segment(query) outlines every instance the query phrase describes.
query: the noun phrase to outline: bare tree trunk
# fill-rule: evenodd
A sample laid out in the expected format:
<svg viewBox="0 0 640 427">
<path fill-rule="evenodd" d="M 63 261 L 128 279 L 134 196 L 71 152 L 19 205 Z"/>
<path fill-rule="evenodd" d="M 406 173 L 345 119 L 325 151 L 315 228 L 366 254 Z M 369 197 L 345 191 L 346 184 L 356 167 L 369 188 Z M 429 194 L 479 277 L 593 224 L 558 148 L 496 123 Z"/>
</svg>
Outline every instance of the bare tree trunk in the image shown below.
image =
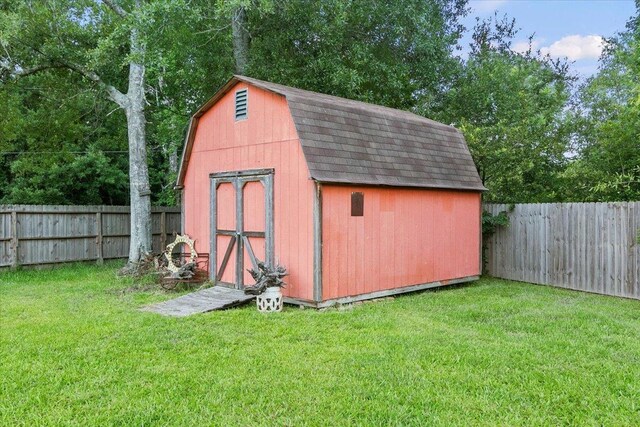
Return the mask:
<svg viewBox="0 0 640 427">
<path fill-rule="evenodd" d="M 233 11 L 231 20 L 232 28 L 232 33 L 233 51 L 235 63 L 235 70 L 236 74 L 245 74 L 249 56 L 250 36 L 248 29 L 248 21 L 246 11 L 244 7 L 240 6 Z"/>
<path fill-rule="evenodd" d="M 141 255 L 151 252 L 152 248 L 151 213 L 150 190 L 146 145 L 146 130 L 144 80 L 145 68 L 142 62 L 146 47 L 139 40 L 137 31 L 133 29 L 131 33 L 131 52 L 133 57 L 129 69 L 129 84 L 126 96 L 128 101 L 125 109 L 128 128 L 129 150 L 130 203 L 131 207 L 131 228 L 130 247 L 128 263 L 130 266 L 140 260 Z"/>
<path fill-rule="evenodd" d="M 177 175 L 178 169 L 178 163 L 179 161 L 177 152 L 175 148 L 176 147 L 170 147 L 170 152 L 168 153 L 169 167 L 169 172 L 173 175 Z"/>
</svg>

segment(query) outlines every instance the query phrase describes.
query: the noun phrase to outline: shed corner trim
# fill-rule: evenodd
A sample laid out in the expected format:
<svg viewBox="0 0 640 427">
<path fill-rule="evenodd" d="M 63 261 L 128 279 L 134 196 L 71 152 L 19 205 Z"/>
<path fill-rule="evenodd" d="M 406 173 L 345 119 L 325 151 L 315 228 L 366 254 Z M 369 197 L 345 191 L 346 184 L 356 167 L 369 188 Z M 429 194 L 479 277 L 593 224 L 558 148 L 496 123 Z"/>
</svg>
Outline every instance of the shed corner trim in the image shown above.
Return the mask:
<svg viewBox="0 0 640 427">
<path fill-rule="evenodd" d="M 313 300 L 318 303 L 322 301 L 322 252 L 323 248 L 322 239 L 322 184 L 315 179 L 314 184 L 313 209 Z"/>
</svg>

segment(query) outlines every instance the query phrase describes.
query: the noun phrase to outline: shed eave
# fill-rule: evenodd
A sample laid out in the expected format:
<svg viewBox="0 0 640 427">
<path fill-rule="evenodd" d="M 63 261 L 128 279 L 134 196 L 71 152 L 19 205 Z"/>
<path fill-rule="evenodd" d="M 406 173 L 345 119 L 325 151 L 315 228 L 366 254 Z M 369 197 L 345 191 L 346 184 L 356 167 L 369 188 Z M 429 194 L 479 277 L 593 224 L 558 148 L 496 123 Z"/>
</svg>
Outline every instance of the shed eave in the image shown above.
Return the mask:
<svg viewBox="0 0 640 427">
<path fill-rule="evenodd" d="M 366 186 L 371 186 L 393 188 L 412 188 L 452 190 L 482 192 L 489 191 L 485 186 L 477 187 L 462 186 L 450 185 L 436 185 L 404 183 L 398 184 L 379 182 L 355 182 L 350 180 L 330 179 L 332 180 L 310 177 L 315 181 L 322 184 L 335 185 Z"/>
</svg>

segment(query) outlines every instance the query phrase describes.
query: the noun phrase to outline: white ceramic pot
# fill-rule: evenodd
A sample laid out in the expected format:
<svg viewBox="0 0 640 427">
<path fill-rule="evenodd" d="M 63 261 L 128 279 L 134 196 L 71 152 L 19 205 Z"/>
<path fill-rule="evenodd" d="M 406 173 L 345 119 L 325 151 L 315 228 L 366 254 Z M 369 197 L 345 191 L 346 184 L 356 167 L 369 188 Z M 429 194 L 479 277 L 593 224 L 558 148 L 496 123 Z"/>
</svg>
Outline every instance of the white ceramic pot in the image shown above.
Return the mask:
<svg viewBox="0 0 640 427">
<path fill-rule="evenodd" d="M 280 287 L 268 287 L 263 294 L 257 295 L 256 300 L 257 307 L 260 312 L 278 312 L 282 311 L 283 307 L 283 296 Z"/>
</svg>

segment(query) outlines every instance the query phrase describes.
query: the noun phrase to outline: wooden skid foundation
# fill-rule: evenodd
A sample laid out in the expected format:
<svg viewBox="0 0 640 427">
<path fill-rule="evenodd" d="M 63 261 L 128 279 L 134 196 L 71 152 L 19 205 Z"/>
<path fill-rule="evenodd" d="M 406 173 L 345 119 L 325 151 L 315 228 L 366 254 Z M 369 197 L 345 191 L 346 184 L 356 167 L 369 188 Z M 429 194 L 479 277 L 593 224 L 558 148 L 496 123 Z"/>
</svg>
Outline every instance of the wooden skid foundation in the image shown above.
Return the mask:
<svg viewBox="0 0 640 427">
<path fill-rule="evenodd" d="M 409 286 L 357 295 L 344 297 L 317 302 L 285 297 L 284 302 L 288 304 L 298 305 L 317 308 L 324 308 L 342 304 L 348 304 L 360 301 L 387 297 L 406 293 L 419 291 L 434 288 L 450 285 L 463 283 L 478 280 L 480 276 L 470 276 L 466 277 Z"/>
</svg>

